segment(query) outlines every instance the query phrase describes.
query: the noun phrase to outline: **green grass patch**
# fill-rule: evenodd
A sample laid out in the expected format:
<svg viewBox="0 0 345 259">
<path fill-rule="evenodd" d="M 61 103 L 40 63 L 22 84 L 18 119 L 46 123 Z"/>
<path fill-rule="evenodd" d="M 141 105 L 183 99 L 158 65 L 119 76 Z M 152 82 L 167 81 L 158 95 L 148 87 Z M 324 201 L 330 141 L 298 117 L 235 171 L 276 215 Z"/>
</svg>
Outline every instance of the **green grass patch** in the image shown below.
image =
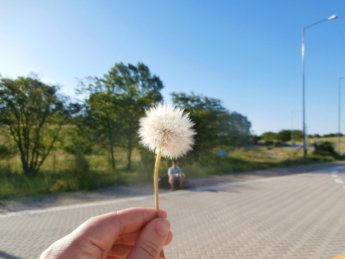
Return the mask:
<svg viewBox="0 0 345 259">
<path fill-rule="evenodd" d="M 0 200 L 10 199 L 16 197 L 31 196 L 61 192 L 68 192 L 84 190 L 92 190 L 111 186 L 126 185 L 134 185 L 142 183 L 152 183 L 153 175 L 154 157 L 152 153 L 144 153 L 142 160 L 138 150 L 134 155 L 132 171 L 125 170 L 125 164 L 122 159 L 118 164 L 118 169 L 114 173 L 109 166 L 109 160 L 106 155 L 74 156 L 61 153 L 56 153 L 50 156 L 43 166 L 41 173 L 34 177 L 28 177 L 22 174 L 18 157 L 14 157 L 10 160 L 0 161 Z M 179 163 L 183 171 L 189 179 L 193 178 L 206 177 L 212 175 L 221 175 L 256 170 L 306 164 L 318 162 L 324 162 L 335 161 L 332 157 L 318 155 L 309 155 L 308 160 L 302 160 L 302 150 L 288 147 L 275 148 L 263 146 L 252 146 L 246 148 L 230 149 L 226 150 L 228 155 L 224 157 L 216 157 L 216 151 L 202 157 L 199 162 L 193 162 L 187 158 L 181 159 Z M 160 175 L 165 176 L 170 165 L 170 160 L 164 158 L 161 163 Z"/>
<path fill-rule="evenodd" d="M 315 163 L 336 161 L 332 156 L 309 155 L 307 160 L 303 160 L 302 153 L 304 151 L 288 148 L 274 148 L 258 146 L 253 147 L 228 150 L 229 155 L 225 157 L 216 157 L 215 155 L 204 158 L 198 163 L 191 163 L 188 161 L 182 161 L 181 166 L 188 177 L 203 177 L 211 175 L 220 175 L 236 173 L 246 171 L 261 170 L 279 167 L 283 167 L 308 164 Z"/>
<path fill-rule="evenodd" d="M 17 197 L 30 196 L 60 192 L 67 192 L 83 190 L 92 190 L 110 186 L 127 184 L 127 179 L 124 174 L 120 173 L 115 174 L 113 173 L 88 172 L 76 175 L 76 174 L 69 172 L 58 173 L 41 173 L 34 177 L 28 177 L 22 174 L 14 173 L 0 173 L 0 199 L 5 199 Z"/>
</svg>

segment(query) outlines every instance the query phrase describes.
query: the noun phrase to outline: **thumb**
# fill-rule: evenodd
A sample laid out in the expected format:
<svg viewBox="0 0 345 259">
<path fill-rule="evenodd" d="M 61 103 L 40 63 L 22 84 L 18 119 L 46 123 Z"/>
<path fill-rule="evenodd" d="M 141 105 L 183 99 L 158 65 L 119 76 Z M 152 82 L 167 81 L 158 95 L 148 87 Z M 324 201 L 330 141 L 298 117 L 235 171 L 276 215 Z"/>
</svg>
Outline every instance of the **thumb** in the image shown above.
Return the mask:
<svg viewBox="0 0 345 259">
<path fill-rule="evenodd" d="M 159 256 L 164 244 L 167 239 L 170 232 L 170 223 L 165 219 L 161 218 L 157 218 L 148 223 L 142 231 L 133 249 L 128 258 L 129 259 L 138 259 L 136 258 L 145 259 L 157 259 Z"/>
</svg>

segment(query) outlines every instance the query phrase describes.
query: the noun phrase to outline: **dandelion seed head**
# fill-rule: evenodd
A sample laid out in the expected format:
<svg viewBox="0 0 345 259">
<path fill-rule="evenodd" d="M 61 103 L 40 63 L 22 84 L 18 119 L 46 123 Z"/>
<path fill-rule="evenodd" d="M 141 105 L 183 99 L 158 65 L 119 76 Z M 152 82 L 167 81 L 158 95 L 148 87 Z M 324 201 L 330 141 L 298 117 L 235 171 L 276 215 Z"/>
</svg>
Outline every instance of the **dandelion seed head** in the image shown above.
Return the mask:
<svg viewBox="0 0 345 259">
<path fill-rule="evenodd" d="M 188 113 L 184 113 L 183 109 L 167 105 L 158 104 L 160 105 L 155 106 L 146 111 L 146 116 L 140 119 L 139 135 L 141 139 L 141 143 L 152 151 L 156 153 L 159 149 L 164 157 L 168 157 L 173 159 L 182 156 L 192 149 L 193 139 L 195 132 L 192 128 L 194 124 L 190 119 Z"/>
</svg>

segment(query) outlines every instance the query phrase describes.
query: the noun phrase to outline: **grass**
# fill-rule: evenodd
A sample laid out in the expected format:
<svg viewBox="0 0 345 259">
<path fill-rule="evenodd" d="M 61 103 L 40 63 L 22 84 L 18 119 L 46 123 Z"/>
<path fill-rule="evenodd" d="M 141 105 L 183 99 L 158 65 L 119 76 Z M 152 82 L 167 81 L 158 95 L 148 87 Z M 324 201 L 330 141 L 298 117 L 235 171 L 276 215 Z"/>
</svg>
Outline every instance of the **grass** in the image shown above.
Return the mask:
<svg viewBox="0 0 345 259">
<path fill-rule="evenodd" d="M 56 152 L 51 155 L 43 165 L 41 173 L 34 177 L 28 177 L 22 174 L 18 157 L 15 157 L 9 160 L 0 161 L 0 200 L 9 199 L 16 197 L 30 196 L 61 192 L 68 192 L 82 190 L 92 190 L 109 186 L 124 185 L 134 185 L 140 183 L 152 183 L 152 178 L 154 158 L 152 154 L 148 152 L 144 153 L 144 158 L 142 163 L 138 150 L 134 153 L 133 162 L 133 167 L 131 171 L 124 170 L 125 166 L 123 156 L 123 152 L 118 151 L 119 162 L 117 171 L 113 173 L 109 166 L 109 161 L 106 155 L 74 156 Z M 216 157 L 215 153 L 204 157 L 198 162 L 193 163 L 185 158 L 180 161 L 180 165 L 188 178 L 193 178 L 255 170 L 317 162 L 332 161 L 331 157 L 312 156 L 306 161 L 302 159 L 302 150 L 288 147 L 276 148 L 261 146 L 250 146 L 252 147 L 225 150 L 229 153 L 227 157 Z M 169 160 L 163 159 L 160 172 L 161 176 L 165 175 L 170 164 Z"/>
<path fill-rule="evenodd" d="M 345 151 L 345 136 L 343 136 L 339 138 L 340 142 L 340 145 L 338 145 L 338 137 L 328 137 L 314 138 L 310 138 L 308 139 L 308 143 L 312 145 L 314 143 L 318 141 L 321 142 L 328 142 L 333 143 L 333 144 L 337 151 L 339 151 L 340 150 L 343 154 Z"/>
<path fill-rule="evenodd" d="M 34 177 L 28 177 L 22 174 L 14 173 L 0 174 L 0 199 L 6 199 L 16 197 L 31 196 L 59 192 L 67 192 L 81 190 L 91 190 L 109 186 L 110 185 L 117 185 L 126 184 L 126 178 L 122 173 L 116 174 L 109 173 L 89 172 L 84 173 L 80 176 L 70 172 L 61 172 L 59 173 L 41 173 Z"/>
<path fill-rule="evenodd" d="M 274 148 L 262 146 L 251 146 L 253 147 L 234 149 L 229 151 L 229 155 L 226 157 L 218 157 L 214 156 L 204 160 L 204 162 L 191 164 L 192 163 L 185 162 L 182 167 L 189 177 L 204 177 L 210 175 L 218 175 L 243 172 L 244 171 L 260 170 L 278 167 L 284 167 L 296 165 L 308 164 L 318 162 L 327 162 L 334 161 L 333 157 L 309 155 L 308 160 L 304 160 L 302 156 L 303 154 L 301 149 L 297 150 L 289 147 L 279 148 Z"/>
</svg>

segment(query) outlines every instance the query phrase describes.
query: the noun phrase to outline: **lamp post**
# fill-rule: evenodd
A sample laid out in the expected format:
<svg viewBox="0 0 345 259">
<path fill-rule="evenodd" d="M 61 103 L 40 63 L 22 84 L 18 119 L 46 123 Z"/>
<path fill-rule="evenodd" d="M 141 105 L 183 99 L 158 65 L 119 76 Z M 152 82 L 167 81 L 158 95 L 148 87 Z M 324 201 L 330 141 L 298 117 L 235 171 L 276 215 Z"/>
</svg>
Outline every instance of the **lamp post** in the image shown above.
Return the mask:
<svg viewBox="0 0 345 259">
<path fill-rule="evenodd" d="M 291 146 L 295 145 L 294 144 L 294 133 L 293 135 L 294 127 L 294 117 L 295 113 L 299 113 L 302 111 L 298 110 L 292 110 L 291 113 L 291 137 L 290 135 L 291 141 Z"/>
<path fill-rule="evenodd" d="M 339 153 L 341 153 L 340 141 L 341 127 L 341 82 L 345 77 L 339 77 L 338 82 L 338 130 L 337 145 Z"/>
<path fill-rule="evenodd" d="M 311 24 L 303 27 L 302 29 L 301 48 L 302 69 L 302 103 L 303 123 L 303 156 L 305 160 L 307 157 L 307 139 L 306 126 L 306 122 L 305 93 L 305 31 L 310 28 L 325 22 L 337 19 L 337 15 L 333 14 L 333 15 Z"/>
</svg>

